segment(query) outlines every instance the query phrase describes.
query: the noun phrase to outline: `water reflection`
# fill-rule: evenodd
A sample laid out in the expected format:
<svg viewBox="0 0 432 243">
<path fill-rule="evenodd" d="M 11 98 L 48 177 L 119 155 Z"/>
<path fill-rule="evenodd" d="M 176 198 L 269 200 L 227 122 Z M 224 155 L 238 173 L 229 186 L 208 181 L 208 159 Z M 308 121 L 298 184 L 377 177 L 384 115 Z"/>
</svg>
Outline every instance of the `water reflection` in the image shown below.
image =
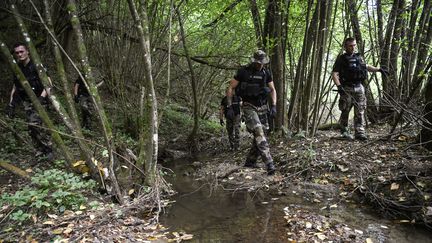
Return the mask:
<svg viewBox="0 0 432 243">
<path fill-rule="evenodd" d="M 305 209 L 322 215 L 326 215 L 334 219 L 357 229 L 365 230 L 372 227 L 371 231 L 376 230 L 375 236 L 383 235 L 379 238 L 381 242 L 430 242 L 431 233 L 426 230 L 394 224 L 387 220 L 379 218 L 354 204 L 342 204 L 337 209 L 327 212 L 320 211 L 321 205 L 311 203 L 299 196 L 293 195 L 277 197 L 266 191 L 251 192 L 243 191 L 233 191 L 224 189 L 220 186 L 212 189 L 209 185 L 204 185 L 190 176 L 183 176 L 182 171 L 189 166 L 180 163 L 171 167 L 178 176 L 169 179 L 178 193 L 173 198 L 176 202 L 167 209 L 161 219 L 161 223 L 170 228 L 170 231 L 184 231 L 195 236 L 190 242 L 287 242 L 287 225 L 283 208 L 289 205 L 300 205 Z M 386 226 L 387 230 L 382 230 L 381 225 Z"/>
</svg>

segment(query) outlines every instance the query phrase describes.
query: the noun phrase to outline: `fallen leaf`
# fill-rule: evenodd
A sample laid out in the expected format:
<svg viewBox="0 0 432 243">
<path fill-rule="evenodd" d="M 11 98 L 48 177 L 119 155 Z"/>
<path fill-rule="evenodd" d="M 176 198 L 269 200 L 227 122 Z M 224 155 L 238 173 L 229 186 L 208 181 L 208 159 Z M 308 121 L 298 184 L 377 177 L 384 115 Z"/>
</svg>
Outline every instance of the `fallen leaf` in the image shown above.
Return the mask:
<svg viewBox="0 0 432 243">
<path fill-rule="evenodd" d="M 366 243 L 373 243 L 372 239 L 371 238 L 367 238 L 366 241 Z"/>
<path fill-rule="evenodd" d="M 341 172 L 345 172 L 349 170 L 349 168 L 342 165 L 336 164 L 338 165 L 336 165 Z"/>
<path fill-rule="evenodd" d="M 252 177 L 248 175 L 248 176 L 245 177 L 245 179 L 252 179 Z"/>
<path fill-rule="evenodd" d="M 32 173 L 34 171 L 30 168 L 29 168 L 25 170 L 27 173 Z"/>
<path fill-rule="evenodd" d="M 308 222 L 306 222 L 306 227 L 307 229 L 311 229 L 312 227 L 312 223 Z"/>
<path fill-rule="evenodd" d="M 71 165 L 74 167 L 77 167 L 81 165 L 85 165 L 85 161 L 81 160 L 79 160 L 75 162 Z"/>
<path fill-rule="evenodd" d="M 416 184 L 420 187 L 424 188 L 426 186 L 424 182 L 420 181 L 419 180 Z"/>
<path fill-rule="evenodd" d="M 316 236 L 321 240 L 325 240 L 327 238 L 324 234 L 320 233 L 315 233 Z"/>
<path fill-rule="evenodd" d="M 86 209 L 86 206 L 82 205 L 80 205 L 79 209 L 82 210 Z"/>
<path fill-rule="evenodd" d="M 56 224 L 52 221 L 46 221 L 41 224 L 48 225 L 52 225 Z"/>
<path fill-rule="evenodd" d="M 427 216 L 431 216 L 432 214 L 432 207 L 428 206 L 430 207 L 427 207 L 426 217 Z"/>
<path fill-rule="evenodd" d="M 63 233 L 64 234 L 69 234 L 74 230 L 72 228 L 68 228 L 64 230 Z"/>
<path fill-rule="evenodd" d="M 50 218 L 56 219 L 59 217 L 57 215 L 53 214 L 48 214 L 46 215 Z"/>
<path fill-rule="evenodd" d="M 89 215 L 89 216 L 91 220 L 94 220 L 96 216 L 92 214 Z"/>
<path fill-rule="evenodd" d="M 54 230 L 53 229 L 52 233 L 58 235 L 63 233 L 63 229 L 62 228 L 58 228 Z"/>
<path fill-rule="evenodd" d="M 399 188 L 399 184 L 395 183 L 392 183 L 390 189 L 391 190 L 398 190 Z"/>
<path fill-rule="evenodd" d="M 186 234 L 182 235 L 180 239 L 183 240 L 189 240 L 193 238 L 193 235 L 191 234 Z"/>
<path fill-rule="evenodd" d="M 133 194 L 135 190 L 134 189 L 130 189 L 128 192 L 128 195 L 132 195 Z"/>
</svg>

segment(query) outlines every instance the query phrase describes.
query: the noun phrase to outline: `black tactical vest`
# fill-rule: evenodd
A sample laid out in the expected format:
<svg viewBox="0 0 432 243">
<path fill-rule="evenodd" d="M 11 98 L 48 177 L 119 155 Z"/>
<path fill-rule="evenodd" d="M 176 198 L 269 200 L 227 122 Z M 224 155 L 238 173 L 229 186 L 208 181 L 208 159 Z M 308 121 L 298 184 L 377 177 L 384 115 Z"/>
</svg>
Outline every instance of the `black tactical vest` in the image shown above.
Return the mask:
<svg viewBox="0 0 432 243">
<path fill-rule="evenodd" d="M 40 96 L 43 91 L 44 88 L 42 83 L 39 77 L 37 69 L 35 64 L 31 61 L 25 66 L 19 63 L 20 68 L 27 80 L 36 96 Z M 25 100 L 29 99 L 23 87 L 22 87 L 20 82 L 19 82 L 17 77 L 15 77 L 15 81 L 14 81 L 16 88 L 17 92 L 21 98 L 21 99 Z"/>
<path fill-rule="evenodd" d="M 259 71 L 253 72 L 248 70 L 249 77 L 247 81 L 241 81 L 239 86 L 240 86 L 237 92 L 244 102 L 247 102 L 257 106 L 264 105 L 267 100 L 267 94 L 269 93 L 269 89 L 267 86 L 267 75 L 265 69 Z"/>
<path fill-rule="evenodd" d="M 343 65 L 341 69 L 340 75 L 342 79 L 342 84 L 351 85 L 356 85 L 360 84 L 365 80 L 367 79 L 367 70 L 366 65 L 363 61 L 360 55 L 360 54 L 357 53 L 353 55 L 349 55 L 345 54 L 340 58 L 343 58 Z"/>
</svg>

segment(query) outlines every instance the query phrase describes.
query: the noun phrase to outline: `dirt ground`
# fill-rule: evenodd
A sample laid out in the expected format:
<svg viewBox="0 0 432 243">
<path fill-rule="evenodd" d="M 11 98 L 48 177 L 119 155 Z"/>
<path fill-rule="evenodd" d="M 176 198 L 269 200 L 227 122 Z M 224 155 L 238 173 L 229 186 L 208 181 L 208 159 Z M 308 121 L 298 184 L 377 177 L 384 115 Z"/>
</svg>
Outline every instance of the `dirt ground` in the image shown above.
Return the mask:
<svg viewBox="0 0 432 243">
<path fill-rule="evenodd" d="M 207 154 L 189 175 L 208 182 L 221 184 L 227 187 L 252 191 L 262 189 L 276 191 L 282 196 L 294 186 L 302 188 L 314 188 L 314 193 L 306 194 L 310 201 L 321 201 L 328 193 L 344 201 L 355 201 L 369 206 L 375 211 L 386 217 L 404 222 L 429 226 L 432 218 L 432 179 L 431 153 L 416 144 L 415 136 L 408 134 L 400 134 L 389 139 L 385 138 L 388 130 L 383 127 L 369 128 L 369 140 L 363 141 L 340 139 L 338 132 L 331 130 L 319 131 L 316 137 L 309 138 L 299 135 L 288 138 L 274 138 L 270 140 L 272 154 L 277 170 L 275 175 L 267 176 L 264 165 L 258 162 L 259 168 L 247 168 L 243 167 L 250 138 L 244 137 L 240 151 L 229 151 L 213 145 L 223 141 L 218 140 L 209 142 L 210 146 L 206 149 Z M 7 227 L 2 219 L 3 236 L 12 236 L 29 241 L 36 239 L 53 239 L 57 234 L 66 242 L 71 241 L 92 242 L 97 241 L 128 241 L 177 242 L 189 239 L 193 236 L 183 233 L 169 232 L 157 222 L 154 210 L 143 211 L 133 204 L 119 206 L 101 198 L 107 202 L 100 209 L 80 212 L 67 212 L 61 216 L 52 216 L 23 228 L 20 232 L 5 234 Z M 311 221 L 319 222 L 319 232 L 314 234 L 315 240 L 352 240 L 354 236 L 360 242 L 369 242 L 359 232 L 355 232 L 342 224 L 338 225 L 318 215 L 313 215 L 296 208 L 286 208 L 287 225 L 293 229 L 301 229 L 305 234 L 314 229 L 307 223 Z M 11 190 L 17 179 L 8 175 L 2 174 L 2 192 Z M 291 240 L 296 241 L 306 240 L 300 234 L 293 234 Z M 298 213 L 304 215 L 301 220 L 297 217 Z"/>
</svg>

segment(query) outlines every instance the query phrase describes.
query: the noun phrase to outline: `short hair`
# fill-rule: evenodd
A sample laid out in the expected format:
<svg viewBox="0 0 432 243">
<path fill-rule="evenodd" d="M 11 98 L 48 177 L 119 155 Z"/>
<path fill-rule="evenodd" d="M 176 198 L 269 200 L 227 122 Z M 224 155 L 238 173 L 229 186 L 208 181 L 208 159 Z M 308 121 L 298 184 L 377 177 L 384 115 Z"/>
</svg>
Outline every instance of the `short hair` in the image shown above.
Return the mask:
<svg viewBox="0 0 432 243">
<path fill-rule="evenodd" d="M 352 37 L 347 37 L 349 38 L 346 38 L 344 42 L 344 46 L 349 42 L 357 41 L 356 40 L 356 39 Z"/>
<path fill-rule="evenodd" d="M 12 50 L 13 52 L 14 50 L 14 49 L 20 46 L 24 46 L 27 51 L 28 51 L 28 47 L 26 43 L 22 42 L 18 42 L 14 44 Z"/>
</svg>

